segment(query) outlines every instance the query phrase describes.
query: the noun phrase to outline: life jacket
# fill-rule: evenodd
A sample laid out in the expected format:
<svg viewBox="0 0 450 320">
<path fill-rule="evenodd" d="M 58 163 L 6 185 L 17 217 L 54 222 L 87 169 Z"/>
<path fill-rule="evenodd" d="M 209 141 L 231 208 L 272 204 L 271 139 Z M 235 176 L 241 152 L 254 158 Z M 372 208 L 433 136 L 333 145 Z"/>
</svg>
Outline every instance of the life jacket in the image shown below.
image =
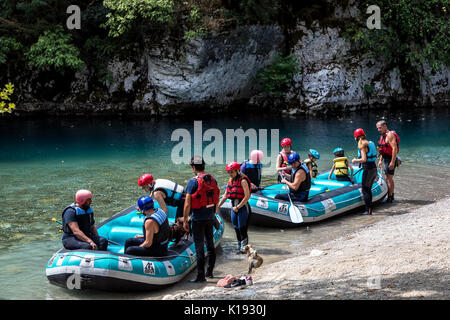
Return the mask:
<svg viewBox="0 0 450 320">
<path fill-rule="evenodd" d="M 207 208 L 213 208 L 219 201 L 220 191 L 215 180 L 212 175 L 206 173 L 202 173 L 196 177 L 198 185 L 196 192 L 192 194 L 191 209 L 198 209 L 206 207 Z"/>
<path fill-rule="evenodd" d="M 227 199 L 242 199 L 245 197 L 243 185 L 242 187 L 242 180 L 245 179 L 248 184 L 250 190 L 251 188 L 251 184 L 249 178 L 243 175 L 241 175 L 241 177 L 235 180 L 228 183 L 227 188 Z"/>
<path fill-rule="evenodd" d="M 369 150 L 366 155 L 367 157 L 367 161 L 365 162 L 375 162 L 377 157 L 376 147 L 374 143 L 371 141 L 370 140 L 368 146 Z M 359 149 L 358 150 L 358 158 L 361 158 L 361 153 Z"/>
<path fill-rule="evenodd" d="M 261 180 L 262 164 L 260 163 L 256 164 L 252 164 L 249 160 L 247 160 L 243 163 L 245 163 L 245 170 L 241 173 L 244 173 L 252 183 L 258 187 L 260 186 Z M 250 187 L 251 189 L 251 184 Z"/>
<path fill-rule="evenodd" d="M 291 195 L 292 193 L 295 197 L 299 197 L 299 195 L 310 190 L 311 186 L 311 181 L 310 172 L 307 166 L 303 163 L 296 169 L 293 169 L 293 172 L 291 176 L 290 182 L 293 183 L 295 180 L 295 176 L 300 170 L 304 170 L 306 174 L 306 179 L 302 182 L 297 190 L 290 189 Z"/>
<path fill-rule="evenodd" d="M 336 157 L 338 158 L 334 158 L 333 161 L 335 166 L 334 175 L 337 176 L 347 176 L 349 175 L 349 171 L 347 163 L 347 157 Z"/>
<path fill-rule="evenodd" d="M 303 161 L 303 164 L 304 162 L 307 166 L 308 163 L 311 163 L 311 169 L 313 173 L 313 177 L 316 177 L 318 173 L 318 167 L 314 160 L 313 162 L 311 159 L 308 158 Z"/>
<path fill-rule="evenodd" d="M 379 153 L 383 156 L 387 155 L 388 156 L 392 156 L 392 149 L 391 145 L 387 142 L 386 141 L 386 137 L 388 132 L 392 132 L 394 135 L 396 139 L 397 147 L 398 152 L 399 150 L 399 143 L 400 139 L 398 135 L 394 130 L 391 130 L 380 136 L 378 143 L 378 147 Z"/>
<path fill-rule="evenodd" d="M 63 210 L 62 214 L 63 230 L 65 234 L 70 235 L 74 235 L 68 224 L 64 223 L 64 215 L 69 208 L 75 209 L 76 214 L 76 219 L 80 230 L 87 236 L 91 236 L 91 228 L 94 223 L 94 219 L 93 212 L 92 208 L 90 206 L 87 210 L 83 210 L 74 203 L 68 206 Z"/>
<path fill-rule="evenodd" d="M 149 216 L 145 217 L 143 225 L 143 230 L 144 242 L 146 238 L 146 233 L 145 224 L 148 219 L 151 219 L 158 223 L 159 227 L 159 231 L 153 235 L 152 247 L 163 246 L 167 246 L 169 242 L 170 230 L 168 221 L 167 216 L 164 211 L 158 208 L 154 213 Z"/>
<path fill-rule="evenodd" d="M 280 166 L 281 167 L 285 167 L 289 166 L 288 160 L 288 156 L 290 155 L 287 155 L 283 152 L 278 153 L 282 156 L 282 160 L 283 160 Z M 288 169 L 283 171 L 288 174 L 289 174 L 293 171 L 290 169 Z M 290 153 L 294 152 L 291 149 Z"/>
<path fill-rule="evenodd" d="M 164 201 L 165 201 L 166 205 L 171 206 L 177 206 L 179 202 L 184 196 L 184 188 L 176 183 L 172 181 L 164 179 L 156 179 L 154 187 L 154 191 L 160 191 L 164 193 L 166 197 Z"/>
</svg>

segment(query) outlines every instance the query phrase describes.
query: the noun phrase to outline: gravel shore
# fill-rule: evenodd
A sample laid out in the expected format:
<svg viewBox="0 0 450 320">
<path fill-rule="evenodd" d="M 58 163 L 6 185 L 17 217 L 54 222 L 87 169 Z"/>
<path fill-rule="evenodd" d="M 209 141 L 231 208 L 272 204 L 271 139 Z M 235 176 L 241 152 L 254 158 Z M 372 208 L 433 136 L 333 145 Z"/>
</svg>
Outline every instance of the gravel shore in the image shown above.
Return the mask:
<svg viewBox="0 0 450 320">
<path fill-rule="evenodd" d="M 318 246 L 306 248 L 280 262 L 263 265 L 252 274 L 254 284 L 250 286 L 242 286 L 229 289 L 217 287 L 211 282 L 203 288 L 167 296 L 163 299 L 204 299 L 211 300 L 234 299 L 348 299 L 450 299 L 450 240 L 450 197 L 415 210 L 392 216 L 356 232 Z"/>
</svg>

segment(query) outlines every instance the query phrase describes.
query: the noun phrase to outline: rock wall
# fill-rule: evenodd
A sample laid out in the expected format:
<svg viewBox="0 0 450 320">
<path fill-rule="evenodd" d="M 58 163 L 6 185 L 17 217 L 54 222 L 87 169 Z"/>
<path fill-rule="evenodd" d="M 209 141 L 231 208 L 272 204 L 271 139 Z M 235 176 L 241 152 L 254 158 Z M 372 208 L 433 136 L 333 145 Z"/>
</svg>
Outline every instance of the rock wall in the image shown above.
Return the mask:
<svg viewBox="0 0 450 320">
<path fill-rule="evenodd" d="M 363 56 L 351 42 L 343 37 L 339 28 L 322 25 L 317 21 L 310 26 L 299 22 L 294 33 L 302 35 L 289 51 L 297 58 L 301 71 L 294 76 L 293 82 L 285 97 L 275 97 L 262 94 L 255 81 L 255 76 L 258 71 L 272 62 L 274 54 L 278 52 L 286 53 L 286 33 L 277 25 L 263 26 L 259 25 L 238 27 L 227 31 L 181 42 L 168 38 L 156 41 L 144 34 L 142 47 L 137 45 L 125 58 L 117 58 L 108 62 L 109 78 L 105 83 L 106 90 L 95 90 L 89 85 L 93 73 L 87 69 L 77 73 L 66 96 L 57 91 L 50 101 L 38 101 L 31 99 L 33 86 L 31 81 L 26 81 L 26 88 L 22 86 L 24 101 L 18 105 L 18 113 L 25 111 L 38 111 L 50 113 L 128 113 L 154 115 L 176 115 L 189 113 L 226 111 L 233 104 L 260 109 L 275 109 L 290 114 L 326 112 L 336 110 L 347 110 L 399 103 L 413 103 L 418 105 L 445 106 L 450 105 L 450 67 L 445 67 L 439 72 L 434 72 L 428 65 L 423 66 L 424 71 L 420 78 L 420 96 L 411 96 L 402 83 L 399 69 L 380 59 L 371 59 Z M 353 1 L 349 1 L 346 8 L 337 7 L 333 15 L 337 19 L 360 16 Z M 49 87 L 50 83 L 41 85 Z"/>
</svg>

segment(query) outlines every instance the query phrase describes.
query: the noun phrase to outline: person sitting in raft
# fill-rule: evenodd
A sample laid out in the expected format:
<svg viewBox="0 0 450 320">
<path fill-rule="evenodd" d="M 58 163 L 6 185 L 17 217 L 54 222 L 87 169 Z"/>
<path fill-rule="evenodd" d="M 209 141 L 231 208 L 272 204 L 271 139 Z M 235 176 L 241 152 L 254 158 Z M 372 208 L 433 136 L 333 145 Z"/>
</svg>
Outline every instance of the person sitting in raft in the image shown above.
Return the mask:
<svg viewBox="0 0 450 320">
<path fill-rule="evenodd" d="M 309 149 L 308 155 L 308 159 L 306 159 L 302 162 L 307 165 L 308 169 L 309 169 L 311 178 L 316 178 L 318 174 L 318 167 L 316 163 L 316 160 L 320 159 L 320 154 L 317 150 L 313 149 Z"/>
<path fill-rule="evenodd" d="M 145 192 L 149 193 L 149 196 L 153 199 L 157 201 L 161 209 L 168 215 L 168 210 L 167 206 L 177 207 L 176 214 L 176 220 L 183 223 L 183 214 L 185 198 L 184 188 L 176 183 L 169 180 L 163 179 L 159 179 L 155 180 L 151 174 L 146 173 L 146 174 L 141 175 L 138 181 L 138 186 L 142 188 Z"/>
<path fill-rule="evenodd" d="M 353 185 L 353 168 L 345 156 L 343 148 L 338 147 L 333 150 L 333 153 L 335 157 L 333 160 L 333 165 L 331 169 L 328 178 L 329 181 L 331 179 L 331 175 L 334 173 L 335 176 L 337 181 L 350 181 Z M 350 171 L 349 173 L 349 169 L 350 167 L 351 174 L 349 177 Z"/>
<path fill-rule="evenodd" d="M 250 160 L 244 161 L 240 167 L 240 172 L 248 177 L 251 183 L 251 192 L 255 192 L 259 189 L 261 182 L 262 165 L 261 161 L 262 161 L 264 155 L 262 151 L 258 150 L 253 150 L 250 155 Z"/>
<path fill-rule="evenodd" d="M 137 235 L 133 238 L 126 239 L 124 253 L 129 255 L 158 257 L 167 256 L 170 230 L 166 213 L 162 210 L 158 208 L 154 209 L 154 202 L 152 198 L 148 196 L 143 196 L 138 199 L 138 208 L 145 216 L 143 224 L 143 235 Z"/>
<path fill-rule="evenodd" d="M 88 190 L 78 190 L 75 196 L 76 202 L 71 204 L 63 210 L 62 217 L 63 232 L 62 241 L 64 248 L 71 250 L 81 249 L 88 250 L 106 250 L 108 245 L 107 239 L 99 236 L 95 226 L 94 213 L 91 207 L 93 194 Z"/>
<path fill-rule="evenodd" d="M 284 138 L 281 140 L 281 144 L 282 150 L 279 154 L 277 158 L 276 167 L 278 177 L 278 181 L 280 184 L 281 178 L 279 172 L 284 177 L 291 174 L 291 169 L 292 169 L 289 165 L 288 160 L 288 156 L 293 152 L 295 152 L 291 150 L 292 144 L 292 140 L 289 138 Z"/>
<path fill-rule="evenodd" d="M 286 178 L 281 179 L 281 183 L 286 184 L 289 188 L 289 194 L 279 194 L 274 198 L 282 200 L 289 200 L 289 195 L 292 201 L 308 201 L 309 191 L 311 187 L 311 178 L 309 170 L 307 166 L 301 162 L 299 154 L 296 152 L 292 152 L 288 158 L 288 162 L 292 167 L 292 174 Z"/>
<path fill-rule="evenodd" d="M 240 173 L 240 167 L 239 163 L 233 161 L 233 162 L 228 163 L 225 169 L 229 174 L 230 178 L 227 185 L 225 193 L 219 203 L 218 209 L 228 198 L 231 202 L 232 207 L 231 212 L 231 221 L 236 233 L 238 244 L 238 250 L 243 253 L 243 248 L 248 244 L 248 219 L 250 212 L 250 208 L 247 201 L 251 198 L 250 187 L 251 183 L 248 177 Z"/>
</svg>

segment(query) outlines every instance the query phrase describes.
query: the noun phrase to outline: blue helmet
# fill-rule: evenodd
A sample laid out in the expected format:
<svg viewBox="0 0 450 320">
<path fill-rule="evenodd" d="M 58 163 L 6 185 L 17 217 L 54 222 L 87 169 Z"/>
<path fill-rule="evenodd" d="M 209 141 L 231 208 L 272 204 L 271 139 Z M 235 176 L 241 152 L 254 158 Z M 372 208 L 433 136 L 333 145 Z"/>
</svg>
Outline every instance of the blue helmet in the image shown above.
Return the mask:
<svg viewBox="0 0 450 320">
<path fill-rule="evenodd" d="M 344 154 L 344 149 L 339 147 L 337 149 L 336 147 L 333 151 L 333 154 L 337 156 L 343 156 Z"/>
<path fill-rule="evenodd" d="M 317 159 L 320 159 L 320 154 L 317 150 L 313 149 L 309 149 L 309 155 L 312 156 Z"/>
<path fill-rule="evenodd" d="M 144 212 L 150 209 L 153 209 L 154 207 L 154 202 L 152 198 L 148 196 L 143 196 L 139 198 L 137 204 L 140 211 Z"/>
<path fill-rule="evenodd" d="M 295 163 L 296 162 L 300 161 L 300 155 L 296 152 L 292 152 L 288 157 L 288 163 L 291 164 Z"/>
</svg>

